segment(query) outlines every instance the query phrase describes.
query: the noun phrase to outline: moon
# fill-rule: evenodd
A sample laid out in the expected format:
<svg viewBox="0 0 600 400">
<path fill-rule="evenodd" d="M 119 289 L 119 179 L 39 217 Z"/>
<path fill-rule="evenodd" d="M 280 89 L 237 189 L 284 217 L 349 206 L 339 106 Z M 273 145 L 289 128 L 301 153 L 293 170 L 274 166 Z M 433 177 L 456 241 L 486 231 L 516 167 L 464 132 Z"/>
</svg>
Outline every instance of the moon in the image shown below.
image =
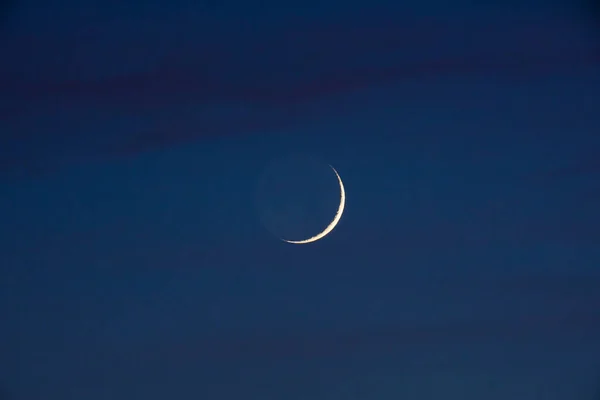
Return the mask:
<svg viewBox="0 0 600 400">
<path fill-rule="evenodd" d="M 321 232 L 316 235 L 304 240 L 295 241 L 293 240 L 288 240 L 281 238 L 282 241 L 293 244 L 306 244 L 310 243 L 315 242 L 323 238 L 332 232 L 341 219 L 345 206 L 345 202 L 346 198 L 344 186 L 340 176 L 333 166 L 329 165 L 330 168 L 332 169 L 336 176 L 340 187 L 340 203 L 337 211 L 333 219 L 325 229 Z"/>
</svg>

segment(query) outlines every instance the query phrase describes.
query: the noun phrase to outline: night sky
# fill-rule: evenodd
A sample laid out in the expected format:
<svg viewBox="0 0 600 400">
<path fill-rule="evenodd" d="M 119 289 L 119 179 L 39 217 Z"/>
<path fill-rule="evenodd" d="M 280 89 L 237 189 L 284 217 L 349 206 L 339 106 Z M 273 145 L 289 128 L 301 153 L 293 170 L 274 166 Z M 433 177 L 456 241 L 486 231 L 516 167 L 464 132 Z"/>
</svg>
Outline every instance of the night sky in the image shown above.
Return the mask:
<svg viewBox="0 0 600 400">
<path fill-rule="evenodd" d="M 600 33 L 587 9 L 558 1 L 504 1 L 476 7 L 470 2 L 324 1 L 239 3 L 173 1 L 19 0 L 0 11 L 0 400 L 110 399 L 459 400 L 597 400 L 600 387 Z M 326 165 L 334 166 L 346 184 L 347 207 L 338 227 L 325 239 L 309 245 L 284 244 L 263 225 L 256 207 L 256 187 L 273 161 L 294 154 L 307 154 L 324 162 L 323 179 L 336 194 L 335 177 Z"/>
</svg>

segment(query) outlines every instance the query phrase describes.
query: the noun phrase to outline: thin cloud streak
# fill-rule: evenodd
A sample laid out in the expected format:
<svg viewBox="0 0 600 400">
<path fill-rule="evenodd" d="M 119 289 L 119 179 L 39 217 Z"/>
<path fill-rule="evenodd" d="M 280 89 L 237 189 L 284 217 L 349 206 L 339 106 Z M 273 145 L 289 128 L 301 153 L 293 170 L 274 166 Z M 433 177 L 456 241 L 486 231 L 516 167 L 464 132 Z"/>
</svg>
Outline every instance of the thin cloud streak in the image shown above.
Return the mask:
<svg viewBox="0 0 600 400">
<path fill-rule="evenodd" d="M 162 28 L 167 39 L 159 46 L 153 61 L 148 62 L 148 43 L 156 39 L 156 33 L 146 32 L 134 37 L 131 28 L 125 40 L 112 38 L 118 31 L 107 31 L 104 45 L 93 51 L 93 31 L 74 42 L 64 38 L 54 44 L 54 59 L 64 60 L 50 68 L 41 82 L 35 73 L 24 72 L 15 66 L 24 65 L 20 53 L 25 52 L 26 42 L 31 45 L 29 65 L 39 63 L 50 56 L 37 39 L 14 39 L 4 52 L 10 62 L 0 69 L 0 83 L 7 97 L 0 109 L 0 118 L 10 127 L 1 144 L 4 151 L 0 164 L 2 175 L 37 176 L 88 158 L 97 160 L 134 155 L 144 151 L 168 147 L 210 137 L 286 128 L 332 113 L 332 109 L 320 102 L 372 87 L 384 87 L 405 81 L 457 76 L 517 80 L 557 73 L 572 72 L 598 65 L 600 55 L 592 50 L 574 22 L 556 19 L 485 21 L 452 24 L 425 20 L 420 23 L 402 24 L 396 20 L 379 16 L 360 23 L 352 19 L 340 22 L 295 23 L 289 28 L 278 27 L 250 33 L 250 27 L 239 28 L 228 35 L 221 31 L 216 40 L 207 41 L 208 32 L 187 27 L 179 32 L 176 25 Z M 45 138 L 48 134 L 32 125 L 19 129 L 21 121 L 31 120 L 43 110 L 47 110 L 58 106 L 74 110 L 68 118 L 76 120 L 87 109 L 137 118 L 148 113 L 156 114 L 178 107 L 197 108 L 199 113 L 214 107 L 249 107 L 247 114 L 203 118 L 155 126 L 132 129 L 114 128 L 123 133 L 99 147 L 82 122 L 60 123 L 62 145 L 58 151 L 62 161 L 39 164 L 40 155 L 30 157 L 10 149 Z M 114 72 L 114 64 L 122 64 L 116 55 L 130 54 L 131 72 Z M 56 71 L 73 69 L 73 65 L 93 78 L 67 79 L 69 74 Z M 136 53 L 137 42 L 144 43 L 146 50 Z M 181 41 L 179 33 L 188 33 Z"/>
<path fill-rule="evenodd" d="M 399 351 L 421 345 L 447 344 L 456 343 L 496 342 L 520 340 L 539 340 L 541 336 L 548 340 L 562 340 L 566 337 L 592 337 L 600 331 L 600 315 L 588 313 L 570 313 L 572 314 L 538 315 L 521 319 L 507 320 L 473 321 L 456 322 L 443 325 L 405 325 L 366 331 L 317 333 L 304 335 L 294 334 L 286 334 L 240 338 L 226 337 L 214 340 L 181 341 L 176 345 L 156 347 L 143 350 L 143 358 L 154 359 L 206 359 L 233 360 L 259 358 L 263 360 L 302 359 L 324 359 L 357 352 L 384 353 L 391 351 Z"/>
<path fill-rule="evenodd" d="M 237 37 L 237 41 L 220 38 L 217 45 L 199 43 L 186 45 L 178 51 L 167 50 L 161 59 L 135 73 L 113 74 L 103 79 L 56 79 L 43 83 L 11 82 L 10 78 L 4 79 L 3 86 L 15 93 L 22 103 L 58 97 L 76 98 L 78 102 L 130 109 L 164 106 L 183 101 L 201 105 L 242 102 L 273 107 L 289 106 L 370 86 L 411 79 L 464 74 L 516 78 L 597 65 L 600 55 L 591 51 L 589 46 L 580 44 L 582 36 L 571 26 L 553 21 L 515 25 L 508 21 L 467 27 L 425 23 L 421 26 L 399 27 L 398 21 L 355 27 L 355 21 L 351 24 L 320 26 L 288 31 L 252 35 L 248 38 Z M 114 50 L 117 54 L 135 51 L 135 45 L 126 41 L 121 50 Z M 88 56 L 88 60 L 79 60 L 83 67 L 94 63 L 93 56 Z M 19 112 L 14 107 L 8 115 L 4 112 L 4 118 L 14 117 Z M 567 47 L 560 34 L 570 38 L 571 44 Z M 70 58 L 77 58 L 77 47 L 71 50 Z M 173 43 L 174 48 L 183 47 Z"/>
<path fill-rule="evenodd" d="M 573 177 L 584 176 L 596 175 L 600 174 L 600 160 L 596 159 L 589 159 L 591 160 L 583 161 L 580 163 L 555 169 L 545 173 L 543 177 L 550 180 Z"/>
</svg>

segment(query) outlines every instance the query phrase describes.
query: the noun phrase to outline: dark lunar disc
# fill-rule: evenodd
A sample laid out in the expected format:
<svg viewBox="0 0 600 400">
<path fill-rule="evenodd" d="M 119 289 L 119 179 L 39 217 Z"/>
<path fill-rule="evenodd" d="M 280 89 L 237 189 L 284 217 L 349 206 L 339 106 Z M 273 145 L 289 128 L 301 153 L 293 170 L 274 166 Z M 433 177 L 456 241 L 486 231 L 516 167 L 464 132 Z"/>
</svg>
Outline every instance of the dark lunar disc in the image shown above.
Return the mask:
<svg viewBox="0 0 600 400">
<path fill-rule="evenodd" d="M 307 156 L 295 155 L 279 159 L 270 164 L 261 176 L 258 183 L 256 201 L 258 213 L 261 221 L 266 228 L 277 237 L 288 240 L 303 240 L 311 237 L 324 230 L 334 217 L 338 208 L 340 200 L 340 190 L 336 175 L 328 164 Z"/>
</svg>

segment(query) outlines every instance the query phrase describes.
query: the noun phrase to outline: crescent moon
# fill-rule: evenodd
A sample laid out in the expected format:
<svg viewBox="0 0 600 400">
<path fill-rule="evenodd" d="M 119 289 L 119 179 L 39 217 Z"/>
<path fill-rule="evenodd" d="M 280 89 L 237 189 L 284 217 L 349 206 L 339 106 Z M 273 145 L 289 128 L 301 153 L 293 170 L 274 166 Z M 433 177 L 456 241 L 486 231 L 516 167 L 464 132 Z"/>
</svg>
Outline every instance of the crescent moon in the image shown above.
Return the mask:
<svg viewBox="0 0 600 400">
<path fill-rule="evenodd" d="M 344 186 L 340 176 L 336 170 L 330 165 L 329 165 L 335 174 L 338 180 L 340 188 L 340 203 L 337 211 L 333 219 L 325 229 L 321 232 L 314 236 L 304 240 L 296 241 L 281 239 L 282 241 L 293 244 L 306 244 L 314 242 L 321 239 L 333 231 L 333 230 L 339 222 L 341 218 L 344 211 L 346 198 Z"/>
</svg>

